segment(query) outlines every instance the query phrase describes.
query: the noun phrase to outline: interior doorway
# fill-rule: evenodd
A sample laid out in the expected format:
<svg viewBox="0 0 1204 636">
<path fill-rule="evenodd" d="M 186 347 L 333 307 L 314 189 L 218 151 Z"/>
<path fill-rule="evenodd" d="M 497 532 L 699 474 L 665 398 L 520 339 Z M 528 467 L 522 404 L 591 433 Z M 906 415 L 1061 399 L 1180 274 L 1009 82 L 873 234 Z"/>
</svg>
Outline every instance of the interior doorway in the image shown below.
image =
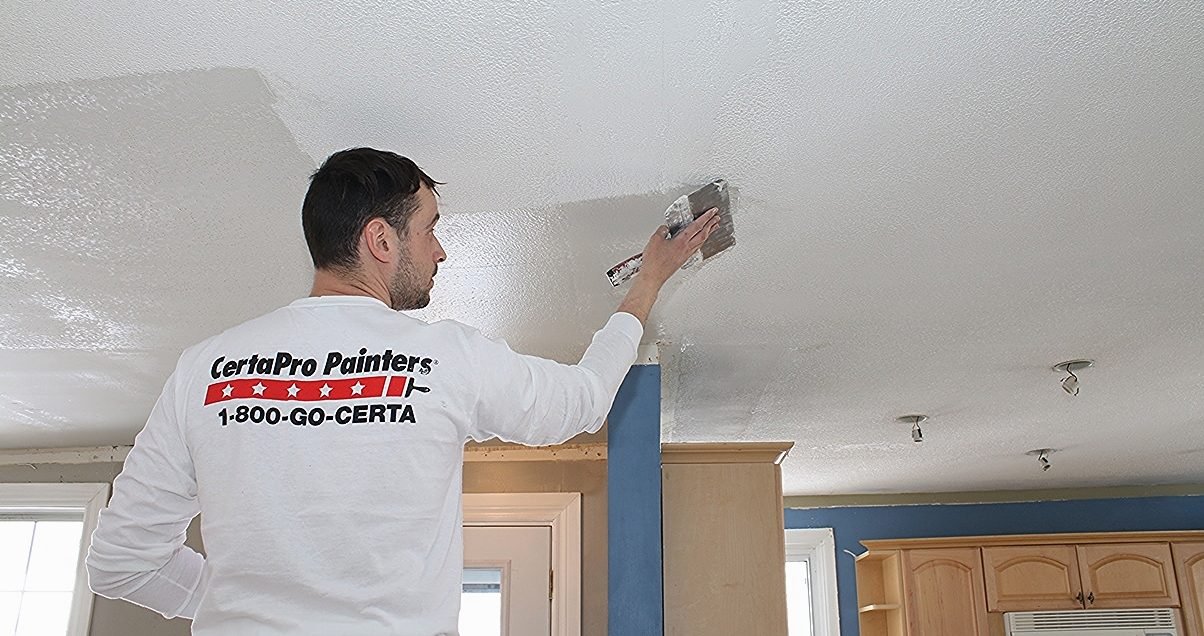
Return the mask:
<svg viewBox="0 0 1204 636">
<path fill-rule="evenodd" d="M 547 526 L 473 526 L 464 528 L 464 571 L 459 628 L 461 636 L 551 636 L 551 605 L 553 576 L 551 566 L 551 528 Z"/>
<path fill-rule="evenodd" d="M 581 493 L 492 493 L 464 495 L 465 570 L 462 592 L 461 636 L 522 636 L 546 634 L 550 636 L 581 636 Z"/>
</svg>

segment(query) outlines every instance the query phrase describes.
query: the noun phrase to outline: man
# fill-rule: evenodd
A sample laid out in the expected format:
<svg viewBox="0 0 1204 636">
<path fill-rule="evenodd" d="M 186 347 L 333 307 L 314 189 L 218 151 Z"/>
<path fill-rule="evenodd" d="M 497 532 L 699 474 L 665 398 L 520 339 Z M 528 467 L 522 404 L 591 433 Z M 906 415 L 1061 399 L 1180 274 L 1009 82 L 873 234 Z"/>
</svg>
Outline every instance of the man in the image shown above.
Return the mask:
<svg viewBox="0 0 1204 636">
<path fill-rule="evenodd" d="M 462 565 L 461 490 L 463 443 L 493 437 L 532 445 L 553 444 L 600 427 L 635 356 L 645 322 L 661 288 L 719 224 L 712 210 L 670 240 L 663 225 L 647 242 L 642 269 L 622 303 L 575 366 L 522 355 L 453 320 L 428 324 L 398 312 L 427 306 L 438 266 L 447 257 L 434 231 L 439 217 L 434 181 L 406 157 L 362 147 L 333 154 L 313 176 L 302 210 L 303 227 L 316 271 L 311 295 L 185 350 L 114 484 L 113 498 L 100 517 L 87 560 L 91 588 L 102 596 L 126 599 L 172 617 L 194 618 L 195 634 L 456 634 Z M 207 559 L 183 545 L 185 529 L 200 512 Z"/>
</svg>

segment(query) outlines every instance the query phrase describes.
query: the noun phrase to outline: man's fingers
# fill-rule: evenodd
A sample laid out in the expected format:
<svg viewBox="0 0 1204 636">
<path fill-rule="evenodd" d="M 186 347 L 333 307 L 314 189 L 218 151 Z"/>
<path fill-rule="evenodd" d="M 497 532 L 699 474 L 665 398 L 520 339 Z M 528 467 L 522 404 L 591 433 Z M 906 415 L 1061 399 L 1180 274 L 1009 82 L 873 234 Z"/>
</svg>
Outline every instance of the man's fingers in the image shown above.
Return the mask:
<svg viewBox="0 0 1204 636">
<path fill-rule="evenodd" d="M 720 222 L 719 218 L 715 216 L 699 231 L 697 235 L 700 239 L 700 242 L 705 242 L 716 229 L 718 229 Z"/>
<path fill-rule="evenodd" d="M 687 233 L 691 240 L 706 230 L 711 223 L 717 224 L 717 220 L 718 208 L 712 208 L 694 220 L 687 229 Z"/>
</svg>

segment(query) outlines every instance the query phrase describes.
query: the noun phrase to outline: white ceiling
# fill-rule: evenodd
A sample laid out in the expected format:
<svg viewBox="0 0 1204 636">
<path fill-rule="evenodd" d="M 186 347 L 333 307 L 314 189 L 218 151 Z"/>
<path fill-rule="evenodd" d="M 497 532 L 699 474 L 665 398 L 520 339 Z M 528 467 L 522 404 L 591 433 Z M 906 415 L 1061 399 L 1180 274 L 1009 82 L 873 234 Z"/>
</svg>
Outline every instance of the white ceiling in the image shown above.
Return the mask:
<svg viewBox="0 0 1204 636">
<path fill-rule="evenodd" d="M 1204 2 L 1177 0 L 1150 3 L 1053 1 L 963 2 L 516 2 L 106 3 L 88 11 L 64 2 L 7 1 L 0 5 L 0 315 L 0 449 L 130 443 L 182 347 L 306 293 L 310 279 L 298 216 L 308 173 L 330 151 L 359 144 L 395 149 L 444 182 L 442 237 L 449 255 L 424 318 L 456 317 L 529 352 L 571 361 L 619 300 L 603 271 L 642 246 L 665 206 L 688 187 L 722 175 L 737 189 L 737 248 L 674 282 L 663 295 L 647 339 L 662 343 L 665 440 L 797 440 L 783 471 L 787 495 L 1192 483 L 1204 474 Z M 1062 393 L 1050 365 L 1074 357 L 1096 358 L 1076 399 Z M 894 417 L 914 411 L 932 415 L 920 446 Z M 1026 450 L 1058 448 L 1045 474 Z"/>
</svg>

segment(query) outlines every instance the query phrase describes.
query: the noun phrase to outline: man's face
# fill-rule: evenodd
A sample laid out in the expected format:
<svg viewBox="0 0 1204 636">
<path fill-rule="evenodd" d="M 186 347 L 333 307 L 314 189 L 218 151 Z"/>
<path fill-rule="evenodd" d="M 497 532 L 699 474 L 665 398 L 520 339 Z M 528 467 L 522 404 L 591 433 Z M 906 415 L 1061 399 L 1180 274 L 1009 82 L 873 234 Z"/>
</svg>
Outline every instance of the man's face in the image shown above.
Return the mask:
<svg viewBox="0 0 1204 636">
<path fill-rule="evenodd" d="M 401 241 L 401 254 L 390 282 L 391 307 L 395 310 L 407 310 L 423 308 L 429 304 L 433 280 L 438 268 L 438 263 L 446 259 L 446 254 L 435 235 L 435 226 L 439 218 L 437 201 L 433 192 L 425 186 L 421 186 L 417 193 L 418 206 L 411 217 L 405 231 L 398 234 Z"/>
</svg>

